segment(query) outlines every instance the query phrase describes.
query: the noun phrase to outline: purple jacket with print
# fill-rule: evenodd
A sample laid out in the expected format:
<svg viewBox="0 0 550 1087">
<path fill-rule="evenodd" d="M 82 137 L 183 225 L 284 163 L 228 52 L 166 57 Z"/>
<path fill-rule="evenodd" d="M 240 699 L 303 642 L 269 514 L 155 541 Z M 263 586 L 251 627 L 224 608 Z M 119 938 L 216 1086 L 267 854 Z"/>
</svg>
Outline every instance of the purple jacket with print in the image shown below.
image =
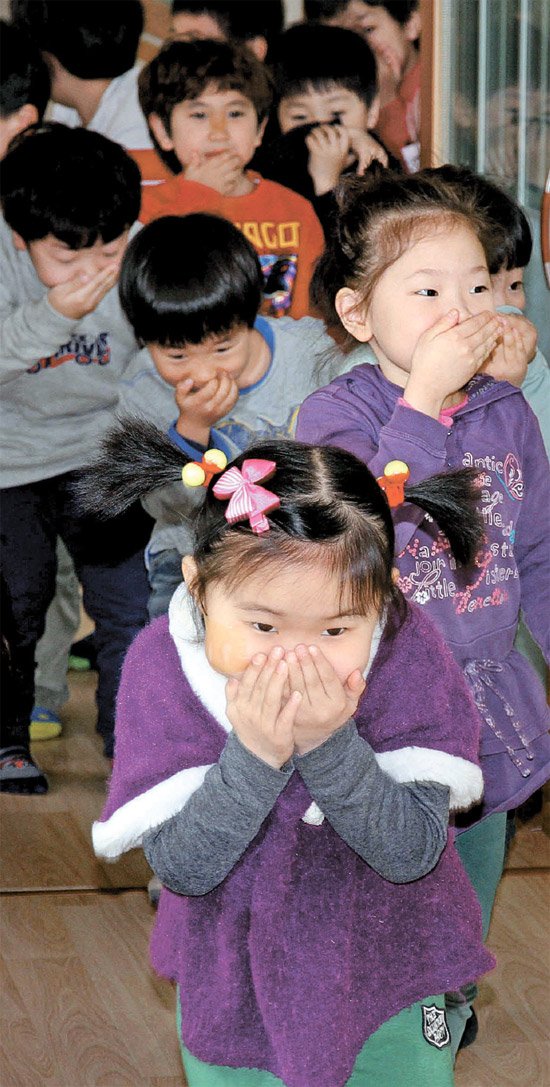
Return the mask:
<svg viewBox="0 0 550 1087">
<path fill-rule="evenodd" d="M 475 811 L 474 819 L 517 806 L 550 777 L 550 716 L 541 684 L 526 659 L 512 648 L 521 607 L 530 630 L 549 660 L 550 558 L 550 471 L 538 423 L 519 389 L 479 374 L 467 385 L 468 401 L 457 411 L 449 427 L 398 402 L 403 390 L 386 379 L 376 365 L 360 364 L 308 398 L 299 412 L 297 440 L 342 447 L 360 457 L 378 477 L 391 459 L 406 461 L 413 483 L 450 468 L 473 465 L 480 469 L 483 514 L 487 537 L 472 568 L 458 567 L 438 526 L 413 505 L 405 503 L 395 515 L 397 565 L 401 575 L 399 584 L 406 597 L 425 607 L 442 632 L 470 684 L 483 721 L 480 751 L 485 782 L 484 804 Z"/>
</svg>

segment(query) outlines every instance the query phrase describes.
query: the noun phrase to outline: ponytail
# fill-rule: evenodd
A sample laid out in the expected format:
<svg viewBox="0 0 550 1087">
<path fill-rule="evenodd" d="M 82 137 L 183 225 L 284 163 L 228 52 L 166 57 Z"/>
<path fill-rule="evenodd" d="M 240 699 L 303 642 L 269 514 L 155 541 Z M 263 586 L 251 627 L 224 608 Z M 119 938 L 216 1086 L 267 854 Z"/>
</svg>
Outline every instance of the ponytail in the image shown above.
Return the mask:
<svg viewBox="0 0 550 1087">
<path fill-rule="evenodd" d="M 363 463 L 351 454 L 331 447 L 317 447 L 287 440 L 257 443 L 235 460 L 239 467 L 245 457 L 264 457 L 279 463 L 274 490 L 281 498 L 281 510 L 269 516 L 272 523 L 281 519 L 287 526 L 284 531 L 294 533 L 296 516 L 290 517 L 290 494 L 296 491 L 303 521 L 308 523 L 315 539 L 338 534 L 337 522 L 328 530 L 327 505 L 346 492 L 348 514 L 364 505 L 384 522 L 391 554 L 394 546 L 393 524 L 386 493 Z M 182 468 L 193 461 L 161 430 L 143 418 L 132 416 L 123 418 L 104 435 L 99 456 L 82 474 L 75 488 L 78 503 L 86 512 L 107 519 L 121 514 L 137 500 L 159 488 L 179 482 L 183 489 Z M 460 563 L 467 565 L 472 562 L 484 536 L 484 523 L 478 508 L 479 498 L 478 471 L 474 468 L 462 468 L 436 475 L 414 484 L 405 483 L 400 493 L 400 501 L 406 500 L 420 507 L 437 523 L 448 539 L 453 554 Z M 227 528 L 222 504 L 214 498 L 221 527 Z M 313 486 L 317 460 L 325 466 L 320 473 L 318 487 Z M 323 483 L 330 462 L 330 484 Z M 287 463 L 286 475 L 282 464 Z"/>
<path fill-rule="evenodd" d="M 479 472 L 474 468 L 461 468 L 445 473 L 440 473 L 413 485 L 405 484 L 404 491 L 406 500 L 420 507 L 434 520 L 447 537 L 453 554 L 460 563 L 467 565 L 472 563 L 483 539 L 485 532 L 483 519 L 478 507 L 480 492 L 478 480 Z"/>
<path fill-rule="evenodd" d="M 136 416 L 120 417 L 118 424 L 109 430 L 102 439 L 99 456 L 82 474 L 75 486 L 75 493 L 79 504 L 86 512 L 104 519 L 112 518 L 122 513 L 135 502 L 154 490 L 181 481 L 182 466 L 191 461 L 162 430 L 143 418 Z"/>
</svg>

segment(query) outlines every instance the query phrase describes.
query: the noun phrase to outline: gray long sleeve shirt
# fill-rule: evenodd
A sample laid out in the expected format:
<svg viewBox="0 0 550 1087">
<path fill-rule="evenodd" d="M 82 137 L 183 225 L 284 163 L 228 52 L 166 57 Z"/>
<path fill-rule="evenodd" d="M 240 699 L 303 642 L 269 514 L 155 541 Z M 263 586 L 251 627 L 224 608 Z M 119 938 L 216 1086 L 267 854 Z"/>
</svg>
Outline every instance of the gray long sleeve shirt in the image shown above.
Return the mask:
<svg viewBox="0 0 550 1087">
<path fill-rule="evenodd" d="M 421 878 L 435 866 L 447 840 L 449 789 L 441 784 L 398 784 L 380 768 L 370 745 L 359 736 L 352 719 L 323 744 L 303 756 L 296 756 L 278 771 L 255 756 L 231 732 L 218 763 L 207 772 L 203 783 L 179 813 L 144 836 L 143 848 L 150 865 L 166 887 L 180 894 L 199 895 L 209 892 L 226 877 L 259 830 L 294 771 L 300 774 L 312 797 L 341 838 L 382 877 L 398 884 Z"/>
</svg>

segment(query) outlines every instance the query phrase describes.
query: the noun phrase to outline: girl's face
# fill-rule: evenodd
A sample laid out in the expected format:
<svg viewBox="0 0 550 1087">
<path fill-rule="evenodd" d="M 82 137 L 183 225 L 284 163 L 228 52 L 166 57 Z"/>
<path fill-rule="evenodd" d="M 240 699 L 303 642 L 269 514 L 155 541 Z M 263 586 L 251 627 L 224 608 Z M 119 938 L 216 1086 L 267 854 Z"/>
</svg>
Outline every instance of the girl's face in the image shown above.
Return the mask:
<svg viewBox="0 0 550 1087">
<path fill-rule="evenodd" d="M 404 388 L 411 369 L 412 358 L 420 336 L 451 310 L 459 311 L 459 323 L 484 311 L 494 312 L 492 286 L 482 245 L 467 225 L 458 225 L 451 227 L 442 227 L 435 233 L 414 243 L 381 276 L 375 288 L 366 313 L 354 307 L 358 294 L 347 287 L 339 291 L 336 298 L 336 308 L 346 329 L 360 342 L 369 342 L 379 362 L 382 373 L 391 381 Z"/>
<path fill-rule="evenodd" d="M 208 661 L 215 670 L 228 677 L 240 677 L 256 653 L 268 654 L 276 646 L 282 646 L 286 651 L 295 649 L 298 645 L 317 646 L 329 661 L 343 683 L 356 668 L 364 672 L 369 659 L 372 638 L 377 618 L 375 609 L 368 615 L 344 614 L 340 596 L 341 588 L 339 576 L 327 574 L 320 565 L 304 568 L 276 569 L 271 576 L 268 568 L 244 581 L 234 588 L 219 582 L 210 583 L 206 588 L 205 609 L 205 650 Z M 187 558 L 183 562 L 184 576 L 188 582 L 196 569 L 193 559 Z"/>
</svg>

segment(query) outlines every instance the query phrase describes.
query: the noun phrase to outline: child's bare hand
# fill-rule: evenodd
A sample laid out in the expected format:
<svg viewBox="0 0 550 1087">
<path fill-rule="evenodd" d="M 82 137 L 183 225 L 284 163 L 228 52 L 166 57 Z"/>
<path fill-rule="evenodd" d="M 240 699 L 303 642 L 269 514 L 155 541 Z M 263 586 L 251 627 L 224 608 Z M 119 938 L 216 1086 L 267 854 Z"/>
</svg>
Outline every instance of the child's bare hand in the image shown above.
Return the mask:
<svg viewBox="0 0 550 1087">
<path fill-rule="evenodd" d="M 233 151 L 220 151 L 219 153 L 206 157 L 195 153 L 191 161 L 185 168 L 184 175 L 186 180 L 197 182 L 214 189 L 223 195 L 229 196 L 242 179 L 243 175 L 243 167 L 239 158 Z"/>
<path fill-rule="evenodd" d="M 208 444 L 210 428 L 232 408 L 238 399 L 239 389 L 234 379 L 221 369 L 213 378 L 200 387 L 194 387 L 192 378 L 188 378 L 176 384 L 175 393 L 176 404 L 179 410 L 179 416 L 176 428 L 183 436 L 203 444 Z"/>
<path fill-rule="evenodd" d="M 365 686 L 365 682 L 359 670 L 355 670 L 343 684 L 328 660 L 317 646 L 298 645 L 294 651 L 286 652 L 290 690 L 302 694 L 295 718 L 295 741 L 298 754 L 304 754 L 323 743 L 353 715 Z"/>
<path fill-rule="evenodd" d="M 115 284 L 118 278 L 119 262 L 109 265 L 92 276 L 82 272 L 70 280 L 51 289 L 47 296 L 52 307 L 64 316 L 75 320 L 79 320 L 96 309 L 97 305 Z"/>
<path fill-rule="evenodd" d="M 343 125 L 332 125 L 324 124 L 316 127 L 308 133 L 305 142 L 309 152 L 308 169 L 313 182 L 316 195 L 321 195 L 332 190 L 337 184 L 342 171 L 348 163 L 350 158 L 350 140 L 348 131 Z"/>
<path fill-rule="evenodd" d="M 500 330 L 498 316 L 487 311 L 470 317 L 459 323 L 459 314 L 457 310 L 451 310 L 421 335 L 413 353 L 410 374 L 404 393 L 405 400 L 417 410 L 437 418 L 447 397 L 461 390 L 486 361 L 496 345 Z"/>
<path fill-rule="evenodd" d="M 497 344 L 487 361 L 483 363 L 481 370 L 491 375 L 496 380 L 504 380 L 520 388 L 526 375 L 528 363 L 533 358 L 532 347 L 532 336 L 529 331 L 525 329 L 525 340 L 521 333 L 521 327 L 509 319 L 517 315 L 500 315 L 501 335 Z M 526 318 L 526 324 L 535 330 L 535 351 L 536 349 L 536 330 Z"/>
<path fill-rule="evenodd" d="M 281 768 L 292 756 L 294 749 L 294 727 L 296 714 L 302 697 L 296 691 L 286 698 L 285 689 L 288 679 L 288 668 L 282 647 L 275 647 L 268 657 L 263 654 L 257 654 L 250 663 L 240 679 L 232 678 L 228 681 L 226 688 L 227 705 L 226 712 L 236 734 L 243 745 L 260 759 L 277 769 Z"/>
<path fill-rule="evenodd" d="M 350 149 L 354 154 L 357 159 L 356 174 L 361 176 L 373 160 L 379 161 L 386 167 L 388 163 L 388 155 L 384 149 L 370 133 L 358 128 L 347 128 L 349 139 Z"/>
</svg>

